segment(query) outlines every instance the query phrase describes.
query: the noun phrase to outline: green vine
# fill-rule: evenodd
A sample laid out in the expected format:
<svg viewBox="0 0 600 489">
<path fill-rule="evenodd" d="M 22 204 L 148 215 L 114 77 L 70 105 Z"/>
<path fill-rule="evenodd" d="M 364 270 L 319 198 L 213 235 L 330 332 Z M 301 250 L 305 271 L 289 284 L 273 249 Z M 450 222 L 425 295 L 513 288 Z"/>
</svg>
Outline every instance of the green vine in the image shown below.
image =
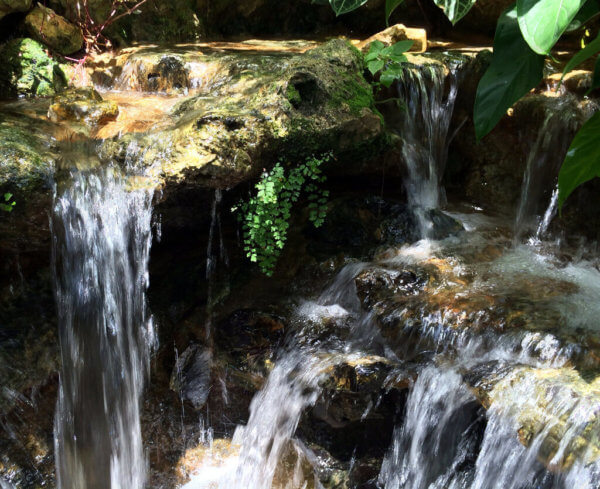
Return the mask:
<svg viewBox="0 0 600 489">
<path fill-rule="evenodd" d="M 244 251 L 251 262 L 257 263 L 262 272 L 268 276 L 272 275 L 276 264 L 287 239 L 292 208 L 302 194 L 306 195 L 308 202 L 309 220 L 316 227 L 322 226 L 326 215 L 326 208 L 329 192 L 320 186 L 327 180 L 321 169 L 322 164 L 334 158 L 330 152 L 318 157 L 310 156 L 301 164 L 286 171 L 281 162 L 277 163 L 270 172 L 264 172 L 255 186 L 256 194 L 247 201 L 243 202 L 232 208 L 232 212 L 239 212 L 238 217 L 243 227 Z"/>
</svg>

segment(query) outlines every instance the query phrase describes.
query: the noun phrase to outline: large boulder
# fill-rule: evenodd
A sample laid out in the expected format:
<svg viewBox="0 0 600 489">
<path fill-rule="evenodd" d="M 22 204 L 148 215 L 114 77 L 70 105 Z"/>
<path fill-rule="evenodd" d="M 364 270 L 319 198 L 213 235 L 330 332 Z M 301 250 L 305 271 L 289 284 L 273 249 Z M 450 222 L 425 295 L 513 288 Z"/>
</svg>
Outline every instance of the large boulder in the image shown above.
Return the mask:
<svg viewBox="0 0 600 489">
<path fill-rule="evenodd" d="M 279 157 L 304 158 L 307 154 L 332 151 L 339 155 L 348 155 L 342 170 L 344 174 L 361 171 L 355 166 L 379 151 L 385 142 L 384 124 L 376 109 L 372 89 L 363 77 L 364 64 L 360 52 L 346 41 L 336 39 L 303 54 L 287 56 L 217 56 L 218 60 L 225 69 L 209 82 L 204 81 L 199 94 L 178 104 L 171 113 L 174 123 L 170 128 L 141 136 L 131 135 L 105 142 L 102 153 L 119 161 L 131 156 L 133 147 L 149 167 L 157 161 L 164 162 L 158 170 L 159 176 L 166 184 L 183 182 L 211 188 L 229 188 L 257 176 Z M 142 72 L 133 78 L 128 70 L 130 80 L 140 80 L 141 89 L 150 78 L 164 79 L 166 84 L 157 83 L 157 87 L 168 86 L 168 79 L 159 65 L 169 63 L 179 74 L 192 73 L 190 65 L 174 54 L 169 60 L 159 59 L 155 71 L 139 60 L 133 68 Z M 177 89 L 182 90 L 196 85 L 189 76 L 177 76 Z M 208 56 L 193 67 L 197 71 L 209 70 L 215 59 Z"/>
<path fill-rule="evenodd" d="M 75 25 L 63 17 L 59 15 L 51 9 L 38 4 L 25 18 L 25 25 L 30 35 L 37 40 L 44 43 L 57 52 L 64 55 L 68 55 L 73 53 L 82 49 L 84 44 L 84 39 L 81 30 Z"/>
<path fill-rule="evenodd" d="M 0 99 L 11 98 L 21 96 L 38 96 L 53 95 L 67 84 L 66 76 L 58 63 L 50 57 L 41 44 L 31 39 L 25 38 L 20 38 L 9 41 L 0 47 Z"/>
</svg>

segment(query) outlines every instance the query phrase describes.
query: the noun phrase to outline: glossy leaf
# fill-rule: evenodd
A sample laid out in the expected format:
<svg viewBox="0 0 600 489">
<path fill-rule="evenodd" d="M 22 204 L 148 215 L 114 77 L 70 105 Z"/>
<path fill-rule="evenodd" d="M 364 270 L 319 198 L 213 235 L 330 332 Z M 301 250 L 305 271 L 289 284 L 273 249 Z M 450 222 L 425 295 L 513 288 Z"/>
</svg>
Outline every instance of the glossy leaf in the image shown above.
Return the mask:
<svg viewBox="0 0 600 489">
<path fill-rule="evenodd" d="M 569 26 L 584 3 L 584 0 L 517 0 L 517 8 L 518 20 L 522 35 L 533 51 L 539 54 L 548 54 L 554 45 Z"/>
<path fill-rule="evenodd" d="M 386 25 L 389 25 L 389 19 L 394 10 L 402 3 L 403 3 L 403 0 L 386 0 L 385 9 L 385 13 Z"/>
<path fill-rule="evenodd" d="M 446 17 L 453 23 L 451 24 L 455 24 L 467 14 L 471 8 L 475 4 L 475 0 L 434 0 L 436 5 L 443 10 Z"/>
<path fill-rule="evenodd" d="M 574 55 L 564 68 L 562 76 L 561 81 L 564 76 L 576 67 L 600 51 L 600 33 L 597 38 L 586 45 L 584 48 Z"/>
<path fill-rule="evenodd" d="M 581 28 L 591 20 L 595 17 L 600 14 L 600 0 L 587 0 L 583 5 L 567 28 L 566 31 L 568 32 L 576 30 Z"/>
<path fill-rule="evenodd" d="M 494 52 L 491 64 L 480 81 L 477 91 L 474 109 L 474 120 L 477 139 L 481 138 L 490 132 L 512 105 L 530 90 L 539 84 L 543 75 L 544 57 L 533 52 L 521 36 L 516 13 L 516 7 L 511 7 L 503 13 L 498 21 L 494 44 Z"/>
<path fill-rule="evenodd" d="M 559 173 L 558 183 L 559 193 L 559 208 L 561 208 L 568 196 L 580 185 L 600 175 L 600 112 L 597 112 L 583 125 L 576 135 L 568 151 Z"/>
<path fill-rule="evenodd" d="M 330 4 L 337 16 L 350 12 L 356 9 L 365 4 L 369 0 L 330 0 Z"/>
</svg>

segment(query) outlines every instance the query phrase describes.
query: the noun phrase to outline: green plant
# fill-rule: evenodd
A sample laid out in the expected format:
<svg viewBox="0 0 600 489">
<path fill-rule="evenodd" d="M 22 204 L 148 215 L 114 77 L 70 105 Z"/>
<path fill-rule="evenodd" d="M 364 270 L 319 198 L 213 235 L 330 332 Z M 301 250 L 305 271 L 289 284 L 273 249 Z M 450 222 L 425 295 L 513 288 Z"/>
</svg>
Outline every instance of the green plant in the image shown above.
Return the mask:
<svg viewBox="0 0 600 489">
<path fill-rule="evenodd" d="M 517 0 L 515 4 L 504 11 L 497 23 L 492 62 L 479 83 L 474 108 L 474 119 L 476 136 L 478 141 L 492 130 L 511 106 L 542 81 L 545 60 L 564 33 L 584 28 L 589 21 L 600 16 L 600 0 Z M 600 116 L 595 115 L 581 127 L 570 147 L 559 174 L 559 208 L 577 186 L 600 174 Z M 590 42 L 565 65 L 563 77 L 577 66 L 595 56 L 595 61 L 590 91 L 600 87 L 600 35 Z M 475 0 L 434 0 L 454 25 L 475 5 Z M 312 0 L 316 3 L 329 3 L 337 15 L 349 12 L 365 4 L 368 0 Z M 404 0 L 385 0 L 385 18 L 388 23 L 390 15 Z M 370 54 L 372 58 L 368 66 L 372 73 L 383 66 L 375 54 Z"/>
<path fill-rule="evenodd" d="M 542 81 L 545 58 L 564 33 L 584 26 L 586 22 L 600 14 L 600 1 L 590 0 L 518 0 L 515 5 L 505 11 L 499 19 L 496 32 L 492 62 L 479 84 L 474 109 L 474 119 L 477 138 L 480 139 L 490 132 L 513 104 Z M 600 144 L 600 119 L 598 113 L 582 126 L 572 142 L 559 173 L 559 209 L 576 187 L 600 174 L 600 153 L 597 148 Z M 597 56 L 590 91 L 600 86 L 600 36 L 589 43 L 568 62 L 563 71 L 563 78 L 570 71 L 593 56 Z"/>
<path fill-rule="evenodd" d="M 16 202 L 11 200 L 13 196 L 12 194 L 7 192 L 8 193 L 3 194 L 4 202 L 0 202 L 0 210 L 2 210 L 6 212 L 12 212 L 13 208 L 16 204 Z"/>
<path fill-rule="evenodd" d="M 326 216 L 326 206 L 329 192 L 321 188 L 326 179 L 320 166 L 334 157 L 330 152 L 318 157 L 310 156 L 302 164 L 286 170 L 281 162 L 277 163 L 270 172 L 264 172 L 255 186 L 256 194 L 247 201 L 243 202 L 232 208 L 232 212 L 237 212 L 243 227 L 244 251 L 251 262 L 257 263 L 263 273 L 268 276 L 272 275 L 278 258 L 287 239 L 292 208 L 302 194 L 307 196 L 310 222 L 316 227 L 321 226 Z"/>
<path fill-rule="evenodd" d="M 442 9 L 450 21 L 454 24 L 466 15 L 475 3 L 475 0 L 434 0 L 435 4 Z M 367 3 L 369 0 L 312 0 L 312 4 L 320 4 L 322 5 L 329 4 L 336 14 L 340 15 L 348 13 Z M 402 4 L 404 0 L 386 0 L 385 7 L 385 18 L 387 24 L 390 17 L 394 10 Z"/>
<path fill-rule="evenodd" d="M 396 80 L 402 77 L 403 69 L 402 64 L 408 60 L 404 53 L 410 49 L 414 41 L 401 41 L 387 47 L 380 41 L 376 40 L 369 45 L 369 49 L 365 57 L 365 61 L 367 68 L 373 76 L 380 72 L 379 80 L 379 84 L 388 87 Z"/>
</svg>

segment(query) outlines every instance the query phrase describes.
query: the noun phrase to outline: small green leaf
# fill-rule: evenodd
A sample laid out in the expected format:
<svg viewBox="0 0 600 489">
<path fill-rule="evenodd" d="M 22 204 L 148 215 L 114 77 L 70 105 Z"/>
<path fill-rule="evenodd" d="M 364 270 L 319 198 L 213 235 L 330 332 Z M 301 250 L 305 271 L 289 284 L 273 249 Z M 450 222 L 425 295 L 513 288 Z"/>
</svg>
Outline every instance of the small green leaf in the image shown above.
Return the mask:
<svg viewBox="0 0 600 489">
<path fill-rule="evenodd" d="M 413 45 L 415 41 L 409 40 L 400 41 L 384 49 L 383 52 L 392 56 L 401 56 L 410 49 Z"/>
<path fill-rule="evenodd" d="M 576 135 L 568 151 L 559 173 L 558 182 L 559 194 L 558 201 L 560 209 L 565 201 L 574 190 L 580 185 L 595 177 L 600 176 L 600 112 L 596 112 L 581 128 Z"/>
<path fill-rule="evenodd" d="M 584 3 L 584 0 L 517 0 L 517 13 L 519 26 L 525 40 L 534 52 L 541 54 L 548 54 L 554 45 L 569 26 Z"/>
<path fill-rule="evenodd" d="M 520 34 L 515 6 L 504 11 L 499 20 L 494 40 L 494 52 L 491 64 L 480 81 L 477 91 L 474 109 L 474 122 L 478 140 L 490 132 L 512 105 L 530 90 L 539 84 L 543 77 L 544 57 L 533 52 Z"/>
<path fill-rule="evenodd" d="M 384 61 L 380 59 L 376 59 L 367 63 L 367 67 L 369 71 L 372 75 L 374 75 L 384 67 Z"/>
<path fill-rule="evenodd" d="M 394 10 L 402 3 L 403 3 L 403 0 L 386 0 L 385 9 L 385 13 L 386 25 L 389 26 L 389 19 Z"/>
<path fill-rule="evenodd" d="M 13 196 L 13 194 L 8 192 L 4 194 L 4 197 L 5 201 L 9 201 Z"/>
</svg>

